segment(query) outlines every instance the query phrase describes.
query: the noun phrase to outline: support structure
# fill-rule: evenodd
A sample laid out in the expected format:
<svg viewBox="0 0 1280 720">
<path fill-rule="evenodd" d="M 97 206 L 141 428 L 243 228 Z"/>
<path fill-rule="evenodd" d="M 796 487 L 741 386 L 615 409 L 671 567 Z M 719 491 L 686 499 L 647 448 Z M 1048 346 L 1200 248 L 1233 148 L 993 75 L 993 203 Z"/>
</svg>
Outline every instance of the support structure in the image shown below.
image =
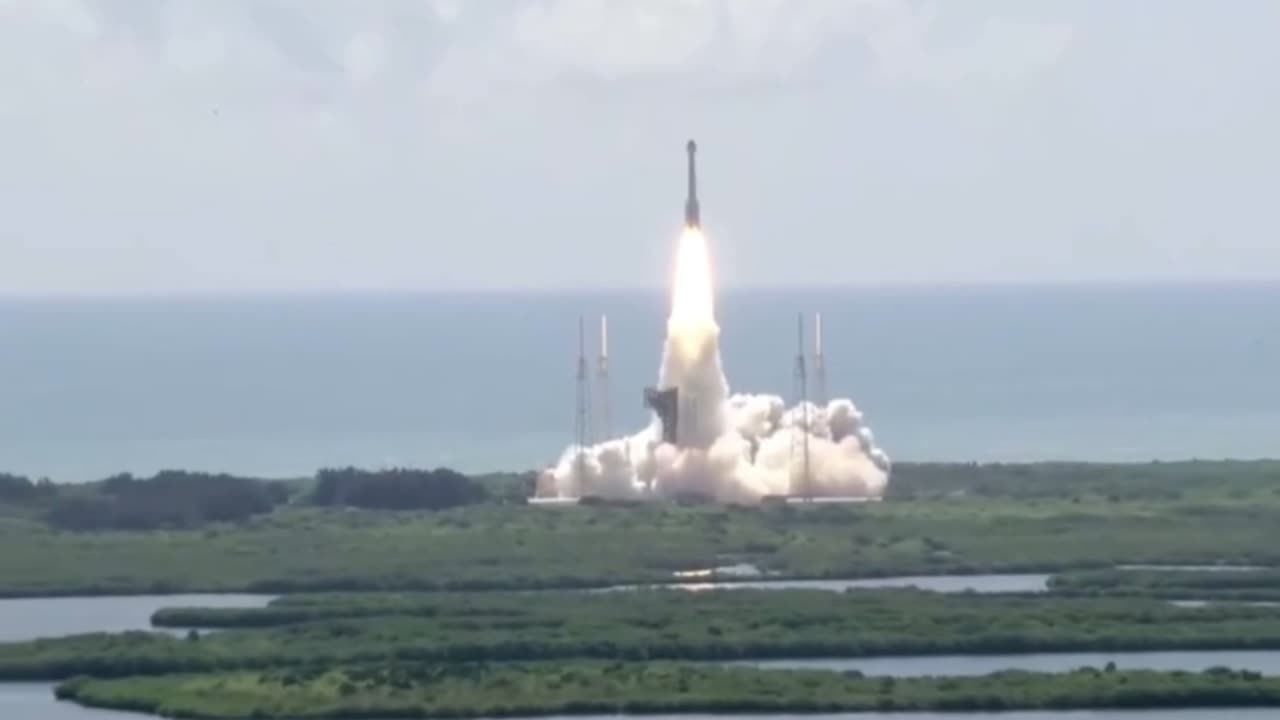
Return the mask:
<svg viewBox="0 0 1280 720">
<path fill-rule="evenodd" d="M 694 447 L 705 449 L 703 445 L 705 438 L 701 437 L 699 412 L 700 398 L 687 390 L 679 395 L 679 403 L 680 409 L 678 414 L 680 435 L 677 442 L 678 447 Z"/>
<path fill-rule="evenodd" d="M 602 314 L 600 318 L 600 343 L 596 371 L 596 390 L 595 397 L 597 404 L 598 414 L 592 426 L 596 433 L 595 441 L 599 442 L 612 438 L 610 383 L 609 377 L 608 336 L 607 316 Z"/>
<path fill-rule="evenodd" d="M 795 393 L 800 427 L 793 429 L 791 449 L 792 471 L 791 494 L 809 500 L 812 495 L 811 483 L 809 442 L 810 414 L 807 380 L 807 364 L 804 339 L 804 317 L 802 312 L 797 318 L 797 353 L 794 374 Z"/>
<path fill-rule="evenodd" d="M 585 328 L 583 319 L 580 315 L 578 326 L 578 353 L 576 379 L 575 445 L 574 479 L 575 495 L 581 496 L 586 475 L 587 448 L 590 435 L 590 410 L 591 406 L 590 391 L 590 377 L 588 373 L 585 345 Z"/>
<path fill-rule="evenodd" d="M 654 411 L 658 417 L 662 428 L 662 438 L 664 442 L 674 445 L 678 445 L 679 435 L 679 411 L 680 399 L 678 389 L 673 387 L 661 390 L 651 387 L 644 389 L 644 402 L 646 407 Z"/>
<path fill-rule="evenodd" d="M 825 407 L 829 400 L 827 392 L 827 378 L 826 365 L 823 345 L 822 322 L 821 313 L 814 313 L 814 367 L 815 401 L 819 407 Z"/>
</svg>

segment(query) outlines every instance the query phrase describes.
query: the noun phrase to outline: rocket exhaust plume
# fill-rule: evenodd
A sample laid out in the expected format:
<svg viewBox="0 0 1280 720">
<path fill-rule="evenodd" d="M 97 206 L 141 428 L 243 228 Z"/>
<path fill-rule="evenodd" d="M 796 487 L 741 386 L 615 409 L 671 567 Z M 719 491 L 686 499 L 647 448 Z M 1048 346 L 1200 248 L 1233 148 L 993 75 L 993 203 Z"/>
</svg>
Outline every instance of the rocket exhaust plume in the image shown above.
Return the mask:
<svg viewBox="0 0 1280 720">
<path fill-rule="evenodd" d="M 565 451 L 557 465 L 540 474 L 536 494 L 541 497 L 569 497 L 578 494 L 610 498 L 669 497 L 693 493 L 728 502 L 756 502 L 769 495 L 789 495 L 800 477 L 808 496 L 876 498 L 883 494 L 890 468 L 888 456 L 874 444 L 872 433 L 851 400 L 839 399 L 818 407 L 805 401 L 788 411 L 781 397 L 770 395 L 731 395 L 720 357 L 710 252 L 700 225 L 694 162 L 696 146 L 692 140 L 687 144 L 689 184 L 685 208 L 685 226 L 676 247 L 668 321 L 657 387 L 646 391 L 646 399 L 655 412 L 650 425 L 635 435 L 609 440 L 580 452 L 576 446 Z M 793 449 L 800 438 L 807 442 L 805 458 L 796 457 Z"/>
</svg>

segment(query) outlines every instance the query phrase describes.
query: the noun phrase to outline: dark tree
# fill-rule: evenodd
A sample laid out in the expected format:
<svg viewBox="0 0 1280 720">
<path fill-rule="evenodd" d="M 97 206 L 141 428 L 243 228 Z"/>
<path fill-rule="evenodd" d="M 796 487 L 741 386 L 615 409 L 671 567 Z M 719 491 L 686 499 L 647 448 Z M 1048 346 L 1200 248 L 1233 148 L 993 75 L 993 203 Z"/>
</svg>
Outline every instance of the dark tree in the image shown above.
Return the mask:
<svg viewBox="0 0 1280 720">
<path fill-rule="evenodd" d="M 255 515 L 269 512 L 288 497 L 275 483 L 251 478 L 167 470 L 150 478 L 140 479 L 127 474 L 113 476 L 97 484 L 97 493 L 63 498 L 48 512 L 47 519 L 52 526 L 73 530 L 100 530 L 121 529 L 134 530 L 195 528 L 211 523 L 241 522 Z"/>
<path fill-rule="evenodd" d="M 46 479 L 42 479 L 39 483 L 33 483 L 29 478 L 0 472 L 0 502 L 20 504 L 27 504 L 50 498 L 57 494 L 56 487 Z"/>
<path fill-rule="evenodd" d="M 326 506 L 342 506 L 387 510 L 442 509 L 484 501 L 488 494 L 483 486 L 458 472 L 445 468 L 429 470 L 395 469 L 380 471 L 367 471 L 349 467 L 344 469 L 325 469 L 317 472 L 317 481 L 311 499 L 314 504 Z"/>
</svg>

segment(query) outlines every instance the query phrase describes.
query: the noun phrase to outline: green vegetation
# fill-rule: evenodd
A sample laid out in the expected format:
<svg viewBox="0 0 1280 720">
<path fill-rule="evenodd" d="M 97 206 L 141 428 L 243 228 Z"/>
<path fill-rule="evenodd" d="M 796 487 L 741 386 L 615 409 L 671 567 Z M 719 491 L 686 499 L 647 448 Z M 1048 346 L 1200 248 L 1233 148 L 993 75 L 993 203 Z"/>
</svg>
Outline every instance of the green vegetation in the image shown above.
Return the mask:
<svg viewBox="0 0 1280 720">
<path fill-rule="evenodd" d="M 488 500 L 447 510 L 391 512 L 309 507 L 308 493 L 294 494 L 292 502 L 239 522 L 145 532 L 63 533 L 27 516 L 0 514 L 0 595 L 205 591 L 461 590 L 578 587 L 668 580 L 673 571 L 747 562 L 783 577 L 859 577 L 904 574 L 1052 571 L 1108 567 L 1124 563 L 1230 563 L 1280 566 L 1275 530 L 1280 507 L 1280 463 L 1223 462 L 1134 465 L 900 465 L 895 470 L 890 499 L 871 505 L 751 508 L 704 506 L 612 506 L 536 508 L 494 500 L 515 497 L 528 480 L 520 475 L 478 479 Z"/>
<path fill-rule="evenodd" d="M 76 531 L 137 530 L 196 528 L 212 523 L 236 523 L 269 512 L 288 499 L 288 488 L 283 484 L 227 475 L 214 475 L 176 471 L 163 471 L 150 478 L 138 479 L 128 474 L 114 476 L 94 485 L 62 491 L 47 513 L 46 520 L 52 527 Z"/>
<path fill-rule="evenodd" d="M 967 496 L 1024 501 L 1055 499 L 1083 502 L 1101 498 L 1111 502 L 1149 501 L 1156 502 L 1235 500 L 1270 495 L 1273 506 L 1280 491 L 1280 460 L 1258 461 L 1204 461 L 1129 463 L 1052 462 L 1034 463 L 896 463 L 888 490 L 888 499 L 920 499 Z"/>
<path fill-rule="evenodd" d="M 27 505 L 57 495 L 57 486 L 47 479 L 34 482 L 28 478 L 0 472 L 0 503 L 18 505 Z"/>
<path fill-rule="evenodd" d="M 1138 596 L 1174 599 L 1194 599 L 1228 601 L 1280 601 L 1280 570 L 1216 571 L 1166 569 L 1106 569 L 1061 573 L 1050 578 L 1050 587 L 1053 593 L 1067 595 L 1116 596 Z"/>
<path fill-rule="evenodd" d="M 83 485 L 57 485 L 45 479 L 36 482 L 24 477 L 0 473 L 0 515 L 42 519 L 49 528 L 84 532 L 105 531 L 194 530 L 220 524 L 238 524 L 272 511 L 293 499 L 317 506 L 399 510 L 442 509 L 489 501 L 506 502 L 524 498 L 525 479 L 521 476 L 495 474 L 473 479 L 448 469 L 424 470 L 395 469 L 372 472 L 348 468 L 321 470 L 299 493 L 299 481 L 273 481 L 228 475 L 165 470 L 149 478 L 136 478 L 127 473 Z"/>
<path fill-rule="evenodd" d="M 1003 673 L 983 678 L 869 679 L 853 674 L 671 663 L 765 658 L 1115 650 L 1280 648 L 1280 609 L 1229 603 L 1199 608 L 1174 607 L 1166 599 L 1258 600 L 1280 597 L 1280 570 L 1221 572 L 1114 569 L 1122 564 L 1279 566 L 1280 462 L 1122 465 L 898 465 L 886 502 L 862 505 L 727 507 L 693 503 L 535 508 L 522 503 L 529 476 L 465 477 L 451 471 L 324 470 L 308 481 L 285 483 L 171 472 L 141 481 L 125 476 L 76 488 L 0 475 L 0 595 L 206 591 L 324 592 L 283 597 L 262 610 L 178 608 L 156 613 L 157 625 L 227 628 L 224 632 L 96 634 L 0 646 L 0 680 L 81 678 L 62 686 L 62 695 L 89 704 L 200 717 L 409 717 L 593 712 L 743 711 L 1280 705 L 1280 682 L 1225 670 L 1205 674 L 1084 672 L 1056 675 Z M 606 585 L 671 581 L 673 571 L 749 563 L 777 577 L 808 578 L 1017 571 L 1055 572 L 1050 593 L 1018 595 L 938 594 L 906 590 L 829 592 L 792 590 L 582 592 Z"/>
<path fill-rule="evenodd" d="M 324 506 L 343 506 L 370 509 L 392 510 L 443 509 L 481 502 L 487 499 L 487 489 L 460 473 L 444 468 L 433 470 L 396 469 L 374 472 L 347 468 L 320 470 L 310 499 L 313 504 Z"/>
<path fill-rule="evenodd" d="M 266 610 L 165 612 L 160 619 L 259 629 L 234 630 L 186 639 L 155 633 L 85 636 L 0 645 L 0 679 L 58 679 L 80 674 L 107 676 L 379 661 L 544 660 L 578 658 L 618 659 L 728 660 L 758 658 L 1119 650 L 1280 648 L 1280 611 L 1239 605 L 1186 610 L 1158 600 L 947 595 L 917 591 L 857 591 L 840 594 L 814 590 L 742 590 L 695 593 L 673 590 L 596 593 L 571 592 L 334 596 L 284 599 Z"/>
<path fill-rule="evenodd" d="M 1012 672 L 969 678 L 871 678 L 825 671 L 786 671 L 660 663 L 643 664 L 560 663 L 554 664 L 405 664 L 106 680 L 77 679 L 58 687 L 59 696 L 93 706 L 158 713 L 173 717 L 218 719 L 253 718 L 407 718 L 698 712 L 805 712 L 938 710 L 942 711 L 1119 707 L 1130 708 L 1280 706 L 1280 680 L 1222 669 L 1200 673 L 1112 672 L 1089 669 L 1054 675 Z"/>
</svg>

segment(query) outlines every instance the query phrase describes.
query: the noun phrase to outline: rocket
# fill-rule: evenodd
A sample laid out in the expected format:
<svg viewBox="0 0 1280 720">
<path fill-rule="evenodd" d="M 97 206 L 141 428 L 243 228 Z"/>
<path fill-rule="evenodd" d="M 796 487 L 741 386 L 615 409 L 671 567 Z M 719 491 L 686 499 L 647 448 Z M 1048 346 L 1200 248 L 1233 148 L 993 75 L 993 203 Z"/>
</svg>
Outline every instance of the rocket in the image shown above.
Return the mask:
<svg viewBox="0 0 1280 720">
<path fill-rule="evenodd" d="M 688 162 L 688 179 L 687 196 L 685 206 L 685 226 L 692 228 L 700 228 L 700 213 L 696 190 L 695 156 L 697 148 L 695 141 L 691 139 L 687 143 L 686 147 Z"/>
</svg>

